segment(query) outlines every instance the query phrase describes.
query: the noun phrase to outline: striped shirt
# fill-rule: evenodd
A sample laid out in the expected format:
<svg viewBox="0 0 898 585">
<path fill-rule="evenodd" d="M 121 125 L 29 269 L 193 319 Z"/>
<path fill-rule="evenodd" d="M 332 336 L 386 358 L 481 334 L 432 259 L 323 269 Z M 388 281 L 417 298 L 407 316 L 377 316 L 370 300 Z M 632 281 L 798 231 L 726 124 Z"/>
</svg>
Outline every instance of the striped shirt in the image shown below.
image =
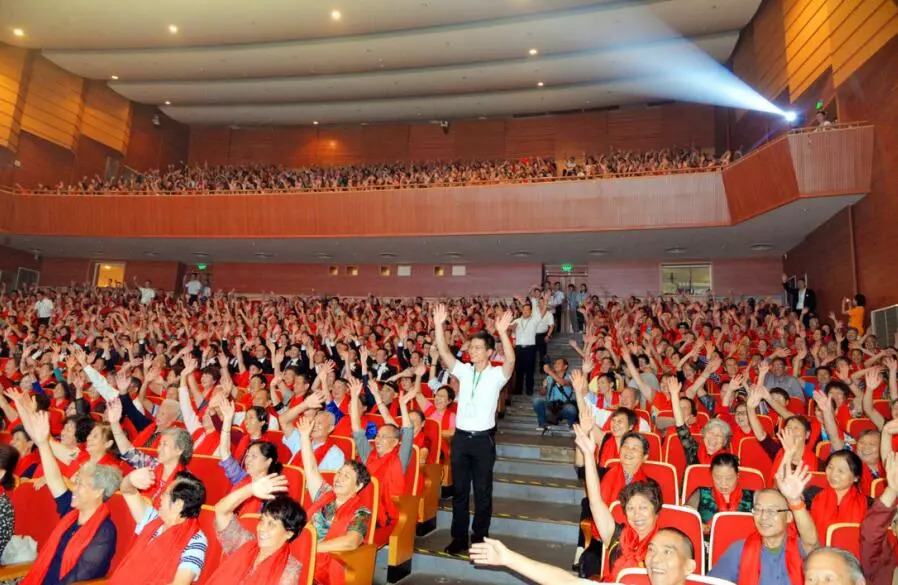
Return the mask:
<svg viewBox="0 0 898 585">
<path fill-rule="evenodd" d="M 194 573 L 194 583 L 198 580 L 204 565 L 208 541 L 206 536 L 200 529 L 190 540 L 182 552 L 177 570 L 188 569 Z M 138 524 L 135 530 L 135 534 L 140 534 L 143 528 L 158 517 L 158 511 L 154 508 L 148 507 L 143 519 Z M 164 526 L 160 526 L 153 538 L 160 536 L 164 530 Z"/>
</svg>

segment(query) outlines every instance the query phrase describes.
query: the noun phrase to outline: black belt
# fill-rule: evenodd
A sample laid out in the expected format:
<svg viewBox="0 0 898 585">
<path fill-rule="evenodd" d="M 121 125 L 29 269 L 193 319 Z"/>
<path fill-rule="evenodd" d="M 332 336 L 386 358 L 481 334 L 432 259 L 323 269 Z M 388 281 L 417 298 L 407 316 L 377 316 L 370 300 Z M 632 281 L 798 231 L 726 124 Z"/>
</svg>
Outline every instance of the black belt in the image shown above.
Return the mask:
<svg viewBox="0 0 898 585">
<path fill-rule="evenodd" d="M 515 348 L 520 349 L 534 348 L 535 346 L 535 344 L 531 345 L 516 345 Z"/>
<path fill-rule="evenodd" d="M 481 436 L 494 435 L 496 431 L 496 427 L 487 430 L 477 431 L 468 431 L 460 429 L 456 429 L 456 433 L 464 436 L 473 437 Z"/>
</svg>

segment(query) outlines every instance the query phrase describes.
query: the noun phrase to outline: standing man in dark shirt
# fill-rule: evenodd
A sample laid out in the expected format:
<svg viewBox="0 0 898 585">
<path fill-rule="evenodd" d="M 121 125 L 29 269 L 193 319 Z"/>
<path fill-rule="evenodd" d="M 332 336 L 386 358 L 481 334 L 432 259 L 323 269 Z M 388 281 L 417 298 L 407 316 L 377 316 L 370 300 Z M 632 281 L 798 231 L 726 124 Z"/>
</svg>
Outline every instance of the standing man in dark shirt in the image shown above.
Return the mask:
<svg viewBox="0 0 898 585">
<path fill-rule="evenodd" d="M 49 423 L 47 411 L 30 412 L 23 404 L 19 404 L 19 412 L 28 432 L 34 439 L 38 446 L 48 487 L 54 497 L 60 519 L 21 585 L 63 585 L 105 577 L 116 549 L 116 529 L 111 519 L 107 502 L 117 489 L 121 481 L 121 471 L 110 466 L 85 463 L 76 474 L 71 491 L 67 488 L 49 443 Z M 40 513 L 33 510 L 29 513 Z"/>
<path fill-rule="evenodd" d="M 783 272 L 782 279 L 783 287 L 787 295 L 787 302 L 792 309 L 801 315 L 806 327 L 811 315 L 816 313 L 816 295 L 812 289 L 807 288 L 805 279 L 800 277 L 797 281 L 797 287 L 791 287 L 788 283 L 788 276 Z"/>
</svg>

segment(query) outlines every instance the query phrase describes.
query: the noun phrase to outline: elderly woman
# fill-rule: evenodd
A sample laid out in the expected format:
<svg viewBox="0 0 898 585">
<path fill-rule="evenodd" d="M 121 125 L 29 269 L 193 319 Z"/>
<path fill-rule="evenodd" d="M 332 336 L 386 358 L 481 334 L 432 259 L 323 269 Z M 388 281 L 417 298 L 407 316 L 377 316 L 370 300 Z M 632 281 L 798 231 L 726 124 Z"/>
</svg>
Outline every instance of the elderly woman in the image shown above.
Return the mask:
<svg viewBox="0 0 898 585">
<path fill-rule="evenodd" d="M 316 582 L 332 585 L 342 585 L 345 581 L 344 569 L 340 562 L 331 556 L 332 552 L 355 550 L 363 544 L 369 532 L 370 524 L 373 520 L 371 511 L 364 506 L 360 493 L 370 482 L 370 476 L 365 466 L 357 461 L 347 461 L 334 477 L 332 486 L 326 483 L 319 472 L 312 447 L 311 436 L 313 420 L 303 417 L 297 421 L 297 429 L 301 436 L 301 451 L 306 480 L 306 488 L 313 502 L 308 511 L 309 518 L 317 530 L 318 543 L 314 578 Z"/>
<path fill-rule="evenodd" d="M 719 453 L 711 459 L 710 472 L 713 486 L 697 488 L 689 497 L 686 504 L 699 512 L 706 532 L 709 530 L 711 520 L 716 513 L 733 511 L 750 512 L 753 504 L 754 491 L 745 489 L 741 485 L 739 477 L 739 463 L 737 457 L 729 453 Z"/>
<path fill-rule="evenodd" d="M 661 487 L 652 479 L 632 482 L 622 489 L 618 497 L 623 508 L 626 519 L 624 524 L 617 524 L 601 495 L 602 489 L 593 453 L 596 447 L 595 442 L 580 429 L 579 425 L 575 425 L 576 445 L 584 453 L 586 465 L 586 485 L 591 514 L 598 531 L 600 540 L 609 552 L 609 564 L 601 581 L 614 581 L 622 569 L 639 567 L 644 565 L 649 543 L 658 529 L 658 516 L 662 507 Z M 581 576 L 592 577 L 583 573 L 583 566 L 581 563 Z"/>
<path fill-rule="evenodd" d="M 117 468 L 89 463 L 82 465 L 74 479 L 72 490 L 68 489 L 50 445 L 50 426 L 47 413 L 40 411 L 26 414 L 26 409 L 21 409 L 23 425 L 36 443 L 42 459 L 47 486 L 54 498 L 60 518 L 24 580 L 22 585 L 59 585 L 100 578 L 106 575 L 115 552 L 117 534 L 106 502 L 115 493 L 121 480 L 121 473 Z"/>
<path fill-rule="evenodd" d="M 672 410 L 675 422 L 677 435 L 682 445 L 687 465 L 702 464 L 710 464 L 714 456 L 720 452 L 726 452 L 732 435 L 732 429 L 729 424 L 719 419 L 713 419 L 704 425 L 701 432 L 702 436 L 701 443 L 696 442 L 685 423 L 682 411 L 682 405 L 679 397 L 680 383 L 672 378 L 665 378 L 672 400 Z"/>
<path fill-rule="evenodd" d="M 136 537 L 129 551 L 109 579 L 109 585 L 131 585 L 137 578 L 142 585 L 188 585 L 198 579 L 203 569 L 208 541 L 204 533 L 200 530 L 198 518 L 206 497 L 205 487 L 200 480 L 187 471 L 180 471 L 166 487 L 161 497 L 158 509 L 152 506 L 141 494 L 139 490 L 146 490 L 156 480 L 150 468 L 144 467 L 131 472 L 123 481 L 120 489 L 132 516 L 137 524 L 135 531 Z"/>
<path fill-rule="evenodd" d="M 225 559 L 207 583 L 211 585 L 228 585 L 234 583 L 249 585 L 296 585 L 302 566 L 290 553 L 290 544 L 301 532 L 306 522 L 306 513 L 298 502 L 279 493 L 287 490 L 287 480 L 283 476 L 271 474 L 259 477 L 228 494 L 215 505 L 215 526 Z M 248 500 L 264 501 L 255 534 L 243 529 L 237 518 L 238 512 Z"/>
<path fill-rule="evenodd" d="M 136 469 L 145 468 L 150 470 L 153 482 L 141 486 L 141 493 L 152 500 L 153 506 L 160 506 L 163 494 L 178 473 L 184 471 L 193 454 L 193 443 L 190 435 L 186 430 L 176 427 L 169 428 L 162 432 L 157 453 L 158 457 L 154 457 L 133 447 L 120 424 L 122 409 L 121 401 L 115 400 L 108 403 L 107 413 L 115 441 L 122 455 L 122 459 Z M 127 484 L 129 480 L 127 476 L 124 481 Z"/>
<path fill-rule="evenodd" d="M 837 523 L 861 523 L 873 501 L 861 491 L 859 483 L 862 475 L 863 463 L 857 454 L 850 451 L 843 450 L 833 452 L 826 461 L 825 468 L 827 486 L 823 488 L 813 486 L 805 489 L 805 498 L 821 542 L 825 542 L 825 538 L 828 527 Z"/>
</svg>

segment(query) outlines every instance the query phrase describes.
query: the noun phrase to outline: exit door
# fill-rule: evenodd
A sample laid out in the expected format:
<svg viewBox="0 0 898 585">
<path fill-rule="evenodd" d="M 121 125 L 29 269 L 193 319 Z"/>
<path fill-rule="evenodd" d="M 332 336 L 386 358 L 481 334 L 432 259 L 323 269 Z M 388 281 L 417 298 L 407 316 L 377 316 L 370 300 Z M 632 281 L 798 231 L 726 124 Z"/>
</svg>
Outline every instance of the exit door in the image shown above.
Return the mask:
<svg viewBox="0 0 898 585">
<path fill-rule="evenodd" d="M 575 288 L 579 292 L 581 285 L 587 284 L 588 272 L 588 265 L 543 265 L 543 283 L 550 283 L 554 290 L 555 282 L 560 283 L 566 299 L 570 284 Z M 571 307 L 567 303 L 561 313 L 560 322 L 556 322 L 556 331 L 566 333 L 582 330 L 582 324 L 577 315 L 577 307 Z"/>
</svg>

